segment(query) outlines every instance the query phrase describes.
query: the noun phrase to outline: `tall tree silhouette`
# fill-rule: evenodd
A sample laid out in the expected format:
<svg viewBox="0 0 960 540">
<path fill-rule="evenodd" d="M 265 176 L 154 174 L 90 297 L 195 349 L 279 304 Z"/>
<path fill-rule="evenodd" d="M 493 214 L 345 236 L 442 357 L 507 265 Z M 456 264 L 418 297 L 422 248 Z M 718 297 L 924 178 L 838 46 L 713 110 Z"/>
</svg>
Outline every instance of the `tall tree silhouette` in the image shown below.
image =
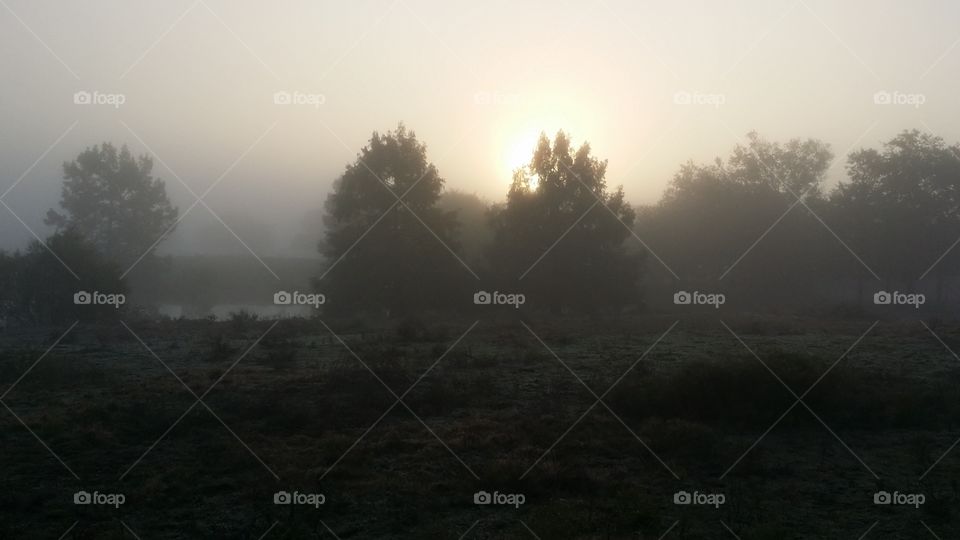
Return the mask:
<svg viewBox="0 0 960 540">
<path fill-rule="evenodd" d="M 605 179 L 607 163 L 592 156 L 589 143 L 573 150 L 568 135 L 559 131 L 552 144 L 545 134 L 541 135 L 529 165 L 516 171 L 505 202 L 491 211 L 494 239 L 490 256 L 503 287 L 511 287 L 528 295 L 535 302 L 558 310 L 564 308 L 585 309 L 612 308 L 638 300 L 638 282 L 642 257 L 638 250 L 630 251 L 625 243 L 635 218 L 634 211 L 625 200 L 622 188 L 609 193 Z"/>
<path fill-rule="evenodd" d="M 849 180 L 841 183 L 831 195 L 836 215 L 852 245 L 872 264 L 889 287 L 912 287 L 927 269 L 934 268 L 927 277 L 936 280 L 937 294 L 942 295 L 943 281 L 950 273 L 954 275 L 959 253 L 954 249 L 947 251 L 960 235 L 960 146 L 948 147 L 940 137 L 914 130 L 902 132 L 884 144 L 882 149 L 862 149 L 850 154 L 847 165 Z"/>
<path fill-rule="evenodd" d="M 737 299 L 742 302 L 779 303 L 808 294 L 823 278 L 825 254 L 837 244 L 811 213 L 821 214 L 824 202 L 821 187 L 833 156 L 827 144 L 814 139 L 794 139 L 784 143 L 767 141 L 755 133 L 749 133 L 745 143 L 736 145 L 727 159 L 718 158 L 711 164 L 686 163 L 677 172 L 659 204 L 643 214 L 641 221 L 653 249 L 672 265 L 682 278 L 681 288 L 720 287 L 728 291 L 737 290 Z"/>
<path fill-rule="evenodd" d="M 448 249 L 456 249 L 455 239 L 456 225 L 455 213 L 441 211 L 436 205 L 444 183 L 435 166 L 428 161 L 425 145 L 418 141 L 414 133 L 400 124 L 396 130 L 382 134 L 375 132 L 368 143 L 336 182 L 325 204 L 325 236 L 319 251 L 328 258 L 329 270 L 316 284 L 328 297 L 327 309 L 382 309 L 392 315 L 404 314 L 420 308 L 447 305 L 458 301 L 454 283 L 464 275 L 472 279 Z"/>
<path fill-rule="evenodd" d="M 153 160 L 148 156 L 134 157 L 125 146 L 118 151 L 110 142 L 83 151 L 75 161 L 63 164 L 64 178 L 60 204 L 62 214 L 52 209 L 47 212 L 46 224 L 55 226 L 59 230 L 72 229 L 84 237 L 102 254 L 119 265 L 130 265 L 154 247 L 172 228 L 176 222 L 178 211 L 169 201 L 163 181 L 152 176 Z"/>
</svg>

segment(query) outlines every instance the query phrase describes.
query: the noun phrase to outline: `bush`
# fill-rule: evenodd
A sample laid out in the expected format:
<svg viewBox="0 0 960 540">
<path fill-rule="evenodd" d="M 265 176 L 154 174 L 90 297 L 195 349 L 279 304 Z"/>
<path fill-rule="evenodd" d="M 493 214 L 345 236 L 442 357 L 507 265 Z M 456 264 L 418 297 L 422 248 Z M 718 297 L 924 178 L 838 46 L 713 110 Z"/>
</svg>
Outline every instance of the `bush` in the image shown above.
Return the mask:
<svg viewBox="0 0 960 540">
<path fill-rule="evenodd" d="M 750 356 L 689 362 L 672 373 L 646 376 L 634 375 L 621 382 L 610 395 L 609 403 L 617 411 L 631 418 L 681 419 L 713 426 L 720 425 L 753 429 L 766 429 L 797 400 L 757 358 Z M 848 426 L 860 429 L 872 427 L 888 428 L 931 426 L 953 426 L 960 422 L 960 391 L 955 381 L 925 382 L 915 378 L 881 375 L 840 365 L 834 368 L 804 398 L 804 402 L 830 426 Z M 826 372 L 833 362 L 807 355 L 775 351 L 759 354 L 765 364 L 799 397 Z M 819 421 L 800 403 L 781 422 L 782 426 L 802 427 L 819 425 Z"/>
</svg>

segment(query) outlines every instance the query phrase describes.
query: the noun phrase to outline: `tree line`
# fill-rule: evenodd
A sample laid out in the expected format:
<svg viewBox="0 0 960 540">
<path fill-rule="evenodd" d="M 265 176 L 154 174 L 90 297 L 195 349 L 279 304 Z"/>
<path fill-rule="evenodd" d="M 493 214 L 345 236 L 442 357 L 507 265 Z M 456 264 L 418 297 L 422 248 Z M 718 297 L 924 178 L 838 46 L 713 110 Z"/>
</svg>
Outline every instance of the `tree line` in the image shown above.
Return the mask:
<svg viewBox="0 0 960 540">
<path fill-rule="evenodd" d="M 565 132 L 541 136 L 528 164 L 515 171 L 504 201 L 489 205 L 475 196 L 450 190 L 416 134 L 401 124 L 394 130 L 374 134 L 336 181 L 324 204 L 324 228 L 316 234 L 323 259 L 312 286 L 328 298 L 323 310 L 340 314 L 375 313 L 397 316 L 418 312 L 473 309 L 473 293 L 483 290 L 525 295 L 524 309 L 586 313 L 665 307 L 677 290 L 723 291 L 733 309 L 864 309 L 876 290 L 925 291 L 938 309 L 951 309 L 958 272 L 960 229 L 960 147 L 928 133 L 905 130 L 876 149 L 858 149 L 845 157 L 846 177 L 831 189 L 825 185 L 829 172 L 839 164 L 827 143 L 814 139 L 771 142 L 752 132 L 726 156 L 706 164 L 682 164 L 658 204 L 631 206 L 622 187 L 607 186 L 607 162 L 594 156 L 588 142 L 576 147 Z M 72 299 L 77 290 L 129 292 L 131 267 L 163 268 L 155 250 L 179 224 L 179 211 L 169 202 L 164 182 L 153 176 L 152 159 L 106 143 L 88 148 L 65 166 L 59 209 L 49 211 L 45 222 L 55 230 L 45 241 L 35 240 L 24 251 L 0 252 L 0 313 L 35 325 L 116 313 L 116 307 L 78 306 Z M 149 281 L 137 280 L 135 288 L 151 288 Z"/>
</svg>

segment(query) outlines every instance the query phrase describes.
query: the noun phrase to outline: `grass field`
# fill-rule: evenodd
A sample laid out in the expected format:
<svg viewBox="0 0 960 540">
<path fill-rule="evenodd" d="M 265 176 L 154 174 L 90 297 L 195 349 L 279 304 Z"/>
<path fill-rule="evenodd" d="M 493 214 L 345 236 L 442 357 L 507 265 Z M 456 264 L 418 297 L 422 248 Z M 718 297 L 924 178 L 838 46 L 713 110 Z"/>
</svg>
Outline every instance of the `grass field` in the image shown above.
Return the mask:
<svg viewBox="0 0 960 540">
<path fill-rule="evenodd" d="M 947 452 L 960 436 L 960 361 L 949 349 L 960 350 L 960 326 L 936 321 L 891 322 L 732 318 L 524 319 L 409 321 L 375 326 L 335 320 L 118 322 L 74 327 L 44 356 L 66 329 L 4 335 L 0 363 L 2 475 L 0 538 L 449 538 L 633 539 L 941 538 L 960 538 L 960 453 Z M 75 492 L 124 495 L 123 505 L 74 504 Z M 324 495 L 323 505 L 273 503 L 277 491 Z M 474 493 L 522 494 L 521 504 L 474 504 Z M 874 494 L 923 495 L 923 504 L 875 505 Z M 674 504 L 678 491 L 724 499 L 720 505 Z"/>
</svg>

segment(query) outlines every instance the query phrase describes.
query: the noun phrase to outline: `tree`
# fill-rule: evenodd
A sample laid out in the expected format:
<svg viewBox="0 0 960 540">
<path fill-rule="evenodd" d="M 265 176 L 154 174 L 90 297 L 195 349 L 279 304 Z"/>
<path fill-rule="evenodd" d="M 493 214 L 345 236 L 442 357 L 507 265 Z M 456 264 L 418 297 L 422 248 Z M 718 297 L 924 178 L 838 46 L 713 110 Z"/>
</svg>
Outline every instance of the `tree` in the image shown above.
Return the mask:
<svg viewBox="0 0 960 540">
<path fill-rule="evenodd" d="M 794 139 L 784 143 L 767 141 L 755 133 L 749 133 L 745 144 L 737 144 L 727 159 L 718 158 L 711 164 L 686 163 L 677 172 L 659 204 L 643 214 L 642 222 L 653 249 L 672 265 L 681 279 L 678 288 L 691 289 L 706 287 L 736 290 L 737 300 L 781 304 L 787 301 L 807 300 L 814 297 L 810 293 L 827 274 L 825 252 L 839 246 L 810 212 L 822 213 L 823 200 L 821 186 L 833 157 L 828 145 L 815 139 Z M 798 294 L 799 284 L 811 287 Z"/>
<path fill-rule="evenodd" d="M 321 253 L 328 259 L 329 269 L 316 284 L 327 296 L 327 310 L 380 309 L 392 315 L 408 313 L 416 309 L 450 304 L 458 299 L 454 278 L 466 271 L 446 248 L 456 249 L 455 237 L 457 225 L 454 212 L 443 212 L 437 205 L 444 183 L 435 166 L 427 160 L 426 146 L 418 141 L 414 133 L 400 124 L 396 130 L 382 134 L 374 132 L 369 142 L 336 182 L 325 204 L 325 235 L 320 247 Z"/>
<path fill-rule="evenodd" d="M 152 250 L 171 231 L 177 220 L 178 210 L 172 206 L 167 196 L 164 182 L 151 176 L 153 160 L 145 155 L 135 158 L 124 145 L 119 152 L 110 142 L 84 150 L 74 162 L 63 164 L 64 176 L 60 205 L 62 213 L 49 209 L 45 223 L 56 227 L 58 231 L 72 229 L 89 241 L 104 256 L 120 265 L 130 265 Z"/>
<path fill-rule="evenodd" d="M 936 278 L 937 296 L 942 296 L 943 281 L 956 266 L 957 250 L 948 250 L 960 235 L 960 146 L 948 147 L 940 137 L 913 130 L 902 132 L 883 145 L 882 150 L 864 149 L 849 154 L 847 166 L 849 181 L 841 183 L 831 195 L 831 203 L 851 246 L 867 260 L 889 287 L 912 287 L 924 272 L 932 268 L 929 278 Z"/>
<path fill-rule="evenodd" d="M 501 287 L 513 287 L 538 303 L 554 310 L 569 308 L 588 310 L 605 307 L 612 308 L 637 301 L 642 256 L 638 252 L 630 253 L 625 243 L 635 218 L 634 211 L 625 200 L 622 188 L 609 193 L 605 179 L 607 162 L 595 159 L 587 142 L 574 151 L 567 135 L 560 131 L 552 142 L 542 133 L 529 165 L 516 171 L 505 203 L 490 211 L 495 240 L 489 257 L 498 270 Z"/>
<path fill-rule="evenodd" d="M 477 195 L 456 190 L 447 190 L 442 194 L 437 203 L 438 207 L 446 211 L 454 211 L 459 224 L 457 240 L 466 260 L 471 266 L 483 264 L 484 251 L 492 240 L 492 234 L 488 216 L 490 204 Z"/>
<path fill-rule="evenodd" d="M 11 264 L 5 265 L 12 273 L 11 280 L 16 284 L 12 311 L 22 318 L 36 324 L 60 323 L 72 320 L 88 320 L 110 316 L 117 313 L 118 308 L 111 305 L 77 305 L 73 295 L 82 291 L 92 294 L 96 292 L 105 295 L 126 294 L 127 290 L 119 276 L 119 269 L 113 262 L 106 259 L 77 231 L 68 229 L 56 233 L 47 239 L 45 245 L 36 240 L 31 243 L 23 255 L 15 255 Z"/>
</svg>

